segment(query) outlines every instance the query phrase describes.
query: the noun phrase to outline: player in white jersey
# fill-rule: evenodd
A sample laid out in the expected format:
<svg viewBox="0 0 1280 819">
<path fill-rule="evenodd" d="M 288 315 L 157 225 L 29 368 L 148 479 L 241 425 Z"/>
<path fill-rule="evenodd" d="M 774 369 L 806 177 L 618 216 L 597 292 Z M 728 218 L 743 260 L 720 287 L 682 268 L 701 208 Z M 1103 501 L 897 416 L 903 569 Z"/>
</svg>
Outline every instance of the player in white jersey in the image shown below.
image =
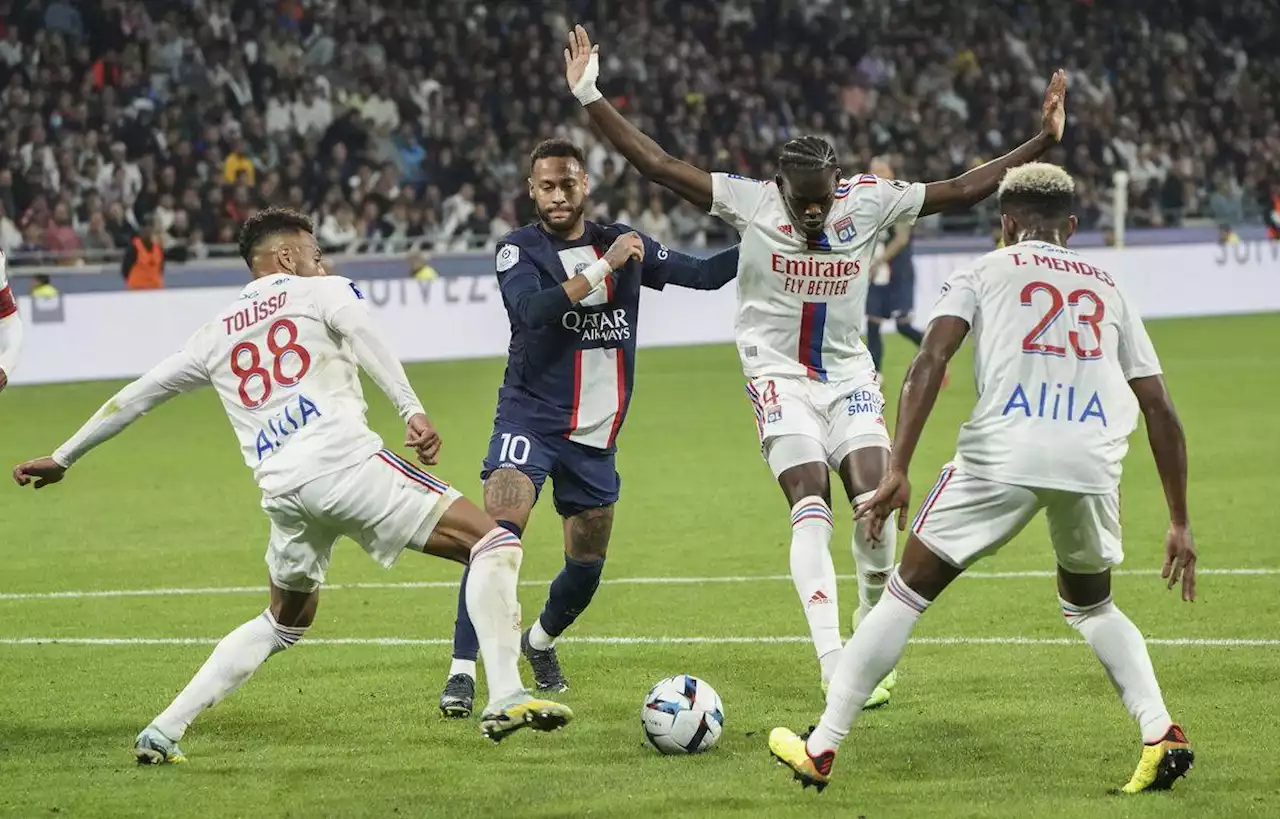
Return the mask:
<svg viewBox="0 0 1280 819">
<path fill-rule="evenodd" d="M 883 420 L 883 405 L 874 364 L 861 338 L 872 262 L 878 237 L 886 228 L 946 209 L 969 206 L 994 193 L 1002 173 L 1037 157 L 1060 139 L 1065 122 L 1065 74 L 1056 72 L 1044 97 L 1041 134 L 1014 151 L 951 180 L 925 185 L 862 175 L 843 178 L 832 146 L 812 135 L 791 140 L 782 147 L 775 180 L 759 181 L 699 169 L 673 158 L 623 118 L 596 88 L 599 55 L 581 26 L 576 27 L 565 50 L 567 83 L 602 134 L 645 176 L 730 224 L 741 234 L 738 279 L 737 343 L 764 455 L 791 508 L 791 575 L 811 631 L 825 689 L 834 671 L 841 644 L 835 571 L 829 547 L 833 528 L 829 471 L 837 471 L 851 505 L 867 500 L 885 472 L 890 441 Z M 875 538 L 865 523 L 857 523 L 852 541 L 860 594 L 855 624 L 876 605 L 894 563 L 896 540 L 891 530 Z M 870 692 L 868 707 L 886 703 L 896 675 L 888 673 L 883 685 Z"/>
<path fill-rule="evenodd" d="M 184 392 L 210 384 L 219 396 L 263 495 L 262 505 L 271 523 L 266 559 L 271 584 L 269 608 L 225 637 L 180 696 L 139 735 L 134 748 L 139 763 L 183 762 L 177 743 L 195 717 L 243 684 L 268 657 L 297 643 L 313 621 L 334 544 L 343 535 L 355 540 L 379 564 L 390 568 L 405 547 L 469 564 L 468 601 L 488 679 L 491 700 L 482 717 L 482 731 L 496 742 L 525 724 L 542 731 L 562 727 L 573 715 L 562 705 L 532 698 L 523 687 L 517 666 L 520 633 L 517 583 L 523 548 L 518 537 L 502 528 L 449 485 L 388 450 L 367 424 L 358 370 L 363 369 L 393 402 L 407 426 L 406 442 L 425 464 L 434 464 L 441 445 L 402 367 L 375 326 L 362 294 L 351 280 L 326 274 L 309 218 L 291 210 L 268 208 L 249 220 L 241 230 L 240 249 L 255 278 L 234 303 L 197 331 L 183 349 L 119 392 L 53 455 L 15 467 L 15 480 L 39 489 L 60 480 L 76 461 L 156 406 Z"/>
<path fill-rule="evenodd" d="M 1162 378 L 1160 364 L 1139 315 L 1110 274 L 1064 246 L 1077 223 L 1072 210 L 1074 183 L 1062 168 L 1037 162 L 1009 172 L 999 191 L 1005 247 L 954 273 L 946 284 L 902 391 L 890 470 L 873 497 L 857 510 L 878 530 L 896 509 L 899 529 L 905 528 L 910 462 L 949 361 L 968 335 L 973 335 L 977 405 L 960 431 L 955 460 L 947 465 L 915 517 L 911 535 L 885 595 L 842 650 L 823 718 L 806 740 L 784 728 L 773 729 L 769 749 L 806 785 L 826 786 L 837 750 L 861 711 L 857 707 L 902 654 L 916 621 L 936 597 L 972 563 L 999 550 L 1043 509 L 1056 556 L 1058 588 L 1066 621 L 1089 642 L 1140 728 L 1144 746 L 1138 767 L 1123 792 L 1166 789 L 1190 768 L 1194 755 L 1182 729 L 1169 718 L 1141 632 L 1111 601 L 1110 570 L 1122 561 L 1119 497 L 1121 463 L 1141 409 L 1170 512 L 1163 572 L 1170 589 L 1180 581 L 1183 600 L 1194 600 L 1196 555 L 1187 513 L 1185 438 Z"/>
<path fill-rule="evenodd" d="M 23 336 L 23 327 L 14 295 L 7 279 L 6 260 L 4 253 L 0 250 L 0 392 L 6 387 L 10 376 L 16 366 L 21 348 Z"/>
</svg>

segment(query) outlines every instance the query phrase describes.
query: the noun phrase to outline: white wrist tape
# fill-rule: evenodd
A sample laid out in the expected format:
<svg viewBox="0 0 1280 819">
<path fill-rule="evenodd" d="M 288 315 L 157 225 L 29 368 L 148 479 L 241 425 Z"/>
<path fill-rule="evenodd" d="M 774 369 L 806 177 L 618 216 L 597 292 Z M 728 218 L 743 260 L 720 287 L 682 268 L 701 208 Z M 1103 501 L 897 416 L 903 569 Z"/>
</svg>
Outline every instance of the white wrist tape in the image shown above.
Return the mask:
<svg viewBox="0 0 1280 819">
<path fill-rule="evenodd" d="M 580 275 L 587 279 L 593 290 L 600 285 L 603 280 L 612 272 L 608 262 L 602 258 L 593 263 L 583 270 Z"/>
<path fill-rule="evenodd" d="M 599 59 L 598 54 L 592 52 L 582 76 L 571 90 L 581 105 L 586 106 L 603 98 L 602 94 L 595 85 L 599 74 Z"/>
</svg>

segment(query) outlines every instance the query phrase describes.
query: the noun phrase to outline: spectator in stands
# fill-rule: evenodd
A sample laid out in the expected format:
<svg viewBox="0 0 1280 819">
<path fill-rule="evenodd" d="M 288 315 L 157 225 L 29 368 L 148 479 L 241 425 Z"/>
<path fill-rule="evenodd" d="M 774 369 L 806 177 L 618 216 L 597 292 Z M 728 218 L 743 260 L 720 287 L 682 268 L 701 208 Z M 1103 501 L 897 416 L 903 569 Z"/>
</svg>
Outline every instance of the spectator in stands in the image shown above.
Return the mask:
<svg viewBox="0 0 1280 819">
<path fill-rule="evenodd" d="M 107 228 L 106 216 L 103 211 L 99 210 L 90 215 L 82 241 L 82 246 L 92 256 L 94 251 L 109 251 L 117 248 L 116 242 L 111 233 Z"/>
<path fill-rule="evenodd" d="M 122 265 L 122 272 L 127 288 L 133 290 L 159 289 L 164 286 L 165 253 L 157 220 L 154 218 L 148 219 L 142 232 L 134 236 L 126 249 Z"/>
<path fill-rule="evenodd" d="M 33 202 L 42 237 L 60 201 L 70 206 L 74 226 L 87 231 L 89 190 L 123 209 L 123 219 L 106 218 L 108 233 L 169 210 L 205 239 L 234 238 L 234 221 L 274 200 L 300 204 L 341 239 L 339 207 L 359 215 L 372 195 L 395 240 L 475 244 L 479 213 L 496 214 L 514 200 L 514 217 L 491 218 L 486 242 L 502 227 L 532 218 L 520 162 L 534 142 L 559 132 L 584 146 L 592 174 L 595 218 L 667 221 L 670 242 L 725 241 L 724 227 L 687 205 L 643 207 L 654 192 L 589 132 L 577 104 L 563 92 L 557 56 L 569 13 L 584 13 L 609 62 L 605 93 L 672 152 L 705 167 L 770 178 L 776 145 L 799 132 L 825 133 L 835 144 L 846 173 L 858 173 L 873 154 L 893 149 L 904 176 L 941 178 L 1002 150 L 1042 91 L 1021 78 L 1043 76 L 1060 61 L 1072 70 L 1073 104 L 1068 140 L 1058 152 L 1080 184 L 1084 228 L 1107 225 L 1113 172 L 1125 169 L 1133 182 L 1130 212 L 1134 224 L 1218 223 L 1210 200 L 1218 178 L 1230 178 L 1241 191 L 1241 225 L 1272 211 L 1270 185 L 1280 177 L 1280 104 L 1272 78 L 1280 68 L 1280 19 L 1267 0 L 1040 4 L 1009 0 L 957 5 L 935 0 L 781 3 L 774 0 L 678 0 L 617 6 L 593 21 L 593 2 L 447 1 L 288 2 L 273 11 L 245 2 L 12 0 L 0 51 L 0 206 L 21 232 Z M 990 208 L 932 219 L 920 229 L 985 232 L 995 219 Z M 810 44 L 805 61 L 791 60 L 796 42 Z M 1033 43 L 1060 43 L 1048 52 Z"/>
<path fill-rule="evenodd" d="M 4 202 L 0 200 L 0 251 L 10 253 L 18 248 L 23 243 L 23 236 L 17 225 L 10 216 Z"/>
<path fill-rule="evenodd" d="M 30 293 L 33 299 L 54 299 L 59 295 L 59 291 L 52 285 L 50 277 L 44 274 L 37 274 L 32 277 L 32 287 Z"/>
<path fill-rule="evenodd" d="M 416 250 L 411 252 L 408 257 L 408 266 L 410 271 L 410 275 L 415 279 L 421 281 L 428 281 L 436 279 L 440 276 L 435 268 L 430 265 L 430 258 L 426 253 Z"/>
</svg>

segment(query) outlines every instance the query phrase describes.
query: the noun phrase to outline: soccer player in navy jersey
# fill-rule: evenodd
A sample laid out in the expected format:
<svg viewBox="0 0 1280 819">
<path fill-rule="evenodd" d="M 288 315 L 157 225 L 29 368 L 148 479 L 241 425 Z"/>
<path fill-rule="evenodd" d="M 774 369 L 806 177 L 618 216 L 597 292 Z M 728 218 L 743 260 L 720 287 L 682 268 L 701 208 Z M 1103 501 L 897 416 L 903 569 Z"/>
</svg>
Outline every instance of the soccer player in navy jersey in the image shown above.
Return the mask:
<svg viewBox="0 0 1280 819">
<path fill-rule="evenodd" d="M 703 290 L 717 289 L 735 278 L 738 260 L 736 247 L 704 260 L 670 250 L 658 241 L 621 224 L 601 224 L 584 219 L 589 188 L 583 151 L 567 140 L 548 139 L 532 152 L 528 192 L 536 205 L 538 221 L 510 232 L 496 247 L 496 271 L 512 329 L 508 361 L 499 396 L 494 428 L 483 470 L 485 508 L 505 529 L 522 534 L 546 478 L 551 478 L 554 505 L 564 524 L 565 566 L 551 584 L 544 610 L 522 637 L 521 646 L 540 689 L 562 691 L 568 688 L 553 643 L 588 606 L 601 579 L 621 483 L 615 467 L 616 442 L 632 395 L 640 287 L 661 289 L 668 284 Z M 454 659 L 440 702 L 441 713 L 464 718 L 471 713 L 475 690 L 477 641 L 467 613 L 464 572 L 454 639 Z"/>
</svg>

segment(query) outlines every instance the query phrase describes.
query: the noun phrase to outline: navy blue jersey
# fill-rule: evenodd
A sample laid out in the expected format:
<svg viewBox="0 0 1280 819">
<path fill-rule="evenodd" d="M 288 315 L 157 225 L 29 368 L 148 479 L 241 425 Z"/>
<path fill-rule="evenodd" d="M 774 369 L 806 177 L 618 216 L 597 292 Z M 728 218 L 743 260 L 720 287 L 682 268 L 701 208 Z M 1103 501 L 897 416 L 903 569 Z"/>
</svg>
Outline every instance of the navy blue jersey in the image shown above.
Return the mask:
<svg viewBox="0 0 1280 819">
<path fill-rule="evenodd" d="M 561 285 L 601 257 L 619 236 L 633 229 L 623 224 L 598 224 L 587 220 L 582 238 L 568 241 L 553 236 L 535 222 L 505 235 L 496 248 L 496 269 L 511 328 L 508 360 L 497 408 L 497 420 L 545 434 L 561 435 L 582 445 L 612 452 L 633 390 L 636 337 L 641 287 L 661 289 L 668 283 L 700 289 L 717 289 L 737 275 L 737 247 L 706 260 L 672 251 L 643 233 L 644 261 L 630 260 L 578 305 L 571 304 Z"/>
<path fill-rule="evenodd" d="M 891 278 L 910 277 L 914 275 L 913 254 L 914 235 L 910 235 L 906 244 L 890 261 Z M 897 230 L 910 230 L 910 228 L 900 225 Z"/>
</svg>

